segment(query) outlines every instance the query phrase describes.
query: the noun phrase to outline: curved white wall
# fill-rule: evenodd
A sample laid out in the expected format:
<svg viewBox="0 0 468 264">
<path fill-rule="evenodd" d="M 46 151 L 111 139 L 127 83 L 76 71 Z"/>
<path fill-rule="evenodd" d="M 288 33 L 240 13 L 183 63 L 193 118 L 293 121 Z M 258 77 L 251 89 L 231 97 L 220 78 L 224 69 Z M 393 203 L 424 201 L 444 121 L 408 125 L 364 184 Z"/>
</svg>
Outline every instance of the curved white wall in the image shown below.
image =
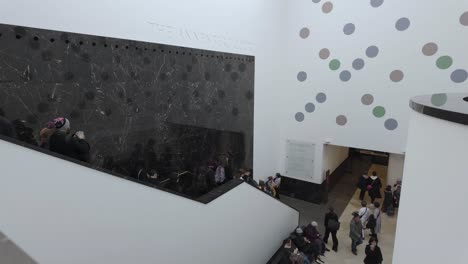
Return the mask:
<svg viewBox="0 0 468 264">
<path fill-rule="evenodd" d="M 417 113 L 413 111 L 410 118 L 407 151 L 405 161 L 403 186 L 398 217 L 396 239 L 393 260 L 394 264 L 421 263 L 429 264 L 448 263 L 460 264 L 468 262 L 468 250 L 466 220 L 468 216 L 466 209 L 468 202 L 467 190 L 468 182 L 466 167 L 468 148 L 468 126 L 458 124 L 445 121 Z"/>
<path fill-rule="evenodd" d="M 298 224 L 298 212 L 244 183 L 206 205 L 94 170 L 0 140 L 0 157 L 2 170 L 0 176 L 0 229 L 39 263 L 55 264 L 111 263 L 116 264 L 139 263 L 165 263 L 169 264 L 186 263 L 266 263 L 280 245 L 282 241 Z"/>
</svg>

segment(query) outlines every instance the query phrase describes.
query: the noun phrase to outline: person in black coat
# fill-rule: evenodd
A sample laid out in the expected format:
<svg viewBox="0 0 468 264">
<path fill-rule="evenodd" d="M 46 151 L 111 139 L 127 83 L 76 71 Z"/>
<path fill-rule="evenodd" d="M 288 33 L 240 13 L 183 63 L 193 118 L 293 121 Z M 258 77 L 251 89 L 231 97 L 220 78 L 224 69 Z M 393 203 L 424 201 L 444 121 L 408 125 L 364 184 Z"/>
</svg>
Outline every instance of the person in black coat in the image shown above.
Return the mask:
<svg viewBox="0 0 468 264">
<path fill-rule="evenodd" d="M 368 186 L 368 188 L 370 197 L 371 197 L 371 203 L 374 203 L 375 199 L 380 198 L 382 198 L 381 192 L 382 184 L 380 178 L 378 177 L 376 172 L 374 171 L 371 176 L 370 179 L 371 180 L 369 186 L 370 184 L 370 190 Z"/>
<path fill-rule="evenodd" d="M 356 187 L 360 189 L 360 193 L 359 197 L 361 201 L 363 201 L 365 196 L 366 190 L 367 192 L 367 187 L 370 183 L 370 180 L 368 175 L 366 174 L 368 173 L 363 173 L 359 179 L 358 184 L 357 182 Z"/>
<path fill-rule="evenodd" d="M 392 187 L 389 185 L 388 184 L 384 192 L 384 200 L 382 206 L 382 212 L 385 213 L 386 213 L 388 208 L 391 207 L 393 207 L 393 196 Z"/>
<path fill-rule="evenodd" d="M 338 246 L 337 231 L 338 231 L 339 227 L 339 219 L 337 215 L 334 211 L 334 207 L 330 207 L 328 212 L 325 216 L 325 222 L 324 222 L 326 230 L 325 229 L 325 234 L 323 240 L 326 245 L 328 241 L 329 236 L 331 233 L 333 242 L 332 250 L 337 251 Z M 338 229 L 334 226 L 333 227 L 333 223 L 335 225 L 338 224 Z"/>
<path fill-rule="evenodd" d="M 311 256 L 311 259 L 316 259 L 319 255 L 318 249 L 306 238 L 305 238 L 303 234 L 303 231 L 299 226 L 296 230 L 295 234 L 292 238 L 292 240 L 299 250 L 309 256 Z"/>
<path fill-rule="evenodd" d="M 367 245 L 365 250 L 366 256 L 364 260 L 364 263 L 367 264 L 381 264 L 383 260 L 383 259 L 380 247 L 377 245 L 377 241 L 375 239 L 371 238 L 369 241 L 369 244 Z"/>
</svg>

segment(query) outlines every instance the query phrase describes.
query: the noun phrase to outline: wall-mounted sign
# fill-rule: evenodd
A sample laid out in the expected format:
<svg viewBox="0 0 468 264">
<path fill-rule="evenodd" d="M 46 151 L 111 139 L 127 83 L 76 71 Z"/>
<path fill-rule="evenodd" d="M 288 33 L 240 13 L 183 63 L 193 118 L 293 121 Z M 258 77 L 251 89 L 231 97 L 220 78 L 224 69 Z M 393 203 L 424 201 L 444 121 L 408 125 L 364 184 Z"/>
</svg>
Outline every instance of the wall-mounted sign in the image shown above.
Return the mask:
<svg viewBox="0 0 468 264">
<path fill-rule="evenodd" d="M 285 160 L 286 164 L 285 169 L 285 175 L 289 177 L 310 181 L 314 174 L 315 148 L 315 144 L 306 142 L 295 141 L 291 140 L 286 140 L 286 155 Z"/>
</svg>

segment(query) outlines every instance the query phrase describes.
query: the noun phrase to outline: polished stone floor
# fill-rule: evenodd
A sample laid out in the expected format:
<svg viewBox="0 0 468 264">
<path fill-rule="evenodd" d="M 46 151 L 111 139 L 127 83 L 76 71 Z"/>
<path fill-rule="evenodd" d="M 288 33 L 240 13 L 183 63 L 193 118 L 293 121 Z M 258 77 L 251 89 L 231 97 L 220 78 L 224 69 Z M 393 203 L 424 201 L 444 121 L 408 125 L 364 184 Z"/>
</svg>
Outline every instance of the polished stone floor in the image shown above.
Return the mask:
<svg viewBox="0 0 468 264">
<path fill-rule="evenodd" d="M 351 241 L 349 237 L 349 226 L 352 216 L 352 212 L 358 211 L 360 207 L 359 192 L 354 187 L 359 175 L 358 171 L 376 171 L 381 178 L 382 182 L 386 182 L 387 170 L 386 166 L 372 164 L 372 165 L 367 164 L 362 160 L 353 162 L 353 173 L 345 175 L 330 193 L 330 199 L 328 205 L 318 205 L 287 197 L 281 197 L 282 201 L 292 206 L 300 211 L 300 224 L 303 225 L 316 220 L 319 224 L 319 229 L 323 231 L 323 224 L 324 214 L 329 205 L 333 205 L 340 216 L 340 221 L 342 224 L 337 236 L 339 241 L 339 245 L 338 252 L 327 252 L 323 259 L 326 263 L 337 264 L 353 264 L 362 263 L 365 256 L 364 250 L 367 243 L 368 235 L 362 245 L 358 247 L 358 256 L 354 256 L 351 252 Z M 392 259 L 396 228 L 397 212 L 394 217 L 389 217 L 385 214 L 382 215 L 382 230 L 379 236 L 379 245 L 382 251 L 384 263 L 392 263 Z M 369 202 L 370 198 L 366 195 L 365 199 Z M 331 239 L 328 247 L 331 248 Z M 376 201 L 382 202 L 382 198 Z M 342 206 L 344 201 L 346 205 Z M 362 169 L 366 167 L 367 165 L 367 169 Z"/>
</svg>

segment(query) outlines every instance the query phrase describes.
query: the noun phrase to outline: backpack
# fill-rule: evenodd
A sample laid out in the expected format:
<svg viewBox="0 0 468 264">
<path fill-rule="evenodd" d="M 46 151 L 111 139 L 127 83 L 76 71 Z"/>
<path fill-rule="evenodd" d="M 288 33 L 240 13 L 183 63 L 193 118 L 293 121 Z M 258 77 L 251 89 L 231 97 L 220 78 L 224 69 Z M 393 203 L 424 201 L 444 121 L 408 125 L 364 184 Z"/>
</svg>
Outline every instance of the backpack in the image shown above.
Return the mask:
<svg viewBox="0 0 468 264">
<path fill-rule="evenodd" d="M 366 225 L 366 228 L 373 229 L 371 228 L 375 228 L 376 224 L 376 219 L 374 215 L 370 215 L 368 219 L 368 221 Z"/>
<path fill-rule="evenodd" d="M 332 231 L 336 231 L 340 229 L 340 224 L 337 220 L 333 219 L 331 219 L 328 221 L 327 228 Z"/>
</svg>

